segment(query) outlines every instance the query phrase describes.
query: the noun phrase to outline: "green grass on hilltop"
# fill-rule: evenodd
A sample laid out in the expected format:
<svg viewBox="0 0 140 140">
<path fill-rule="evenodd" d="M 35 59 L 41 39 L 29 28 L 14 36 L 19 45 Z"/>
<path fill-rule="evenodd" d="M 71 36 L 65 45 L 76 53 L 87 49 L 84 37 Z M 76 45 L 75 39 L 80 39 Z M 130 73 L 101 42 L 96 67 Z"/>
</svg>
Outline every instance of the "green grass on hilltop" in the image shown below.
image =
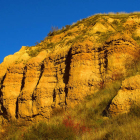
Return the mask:
<svg viewBox="0 0 140 140">
<path fill-rule="evenodd" d="M 52 27 L 51 31 L 49 32 L 47 37 L 39 43 L 35 43 L 38 45 L 30 47 L 27 51 L 28 54 L 32 57 L 34 57 L 38 55 L 40 51 L 45 50 L 52 50 L 56 45 L 61 44 L 60 46 L 72 45 L 75 42 L 73 41 L 78 41 L 82 40 L 84 38 L 85 40 L 89 37 L 84 37 L 86 36 L 92 36 L 97 37 L 101 38 L 96 40 L 97 45 L 99 43 L 104 43 L 108 37 L 119 32 L 122 33 L 127 33 L 140 45 L 139 37 L 137 36 L 135 36 L 135 30 L 140 27 L 140 23 L 136 22 L 135 22 L 132 24 L 124 24 L 126 23 L 128 19 L 140 18 L 140 14 L 139 12 L 129 13 L 125 13 L 121 12 L 123 13 L 117 13 L 101 14 L 97 14 L 87 18 L 80 20 L 75 23 L 71 25 L 67 25 L 61 29 L 59 29 L 56 27 Z M 115 31 L 110 31 L 109 29 L 105 32 L 102 33 L 98 31 L 97 32 L 96 34 L 90 34 L 88 33 L 96 23 L 100 23 L 106 27 L 113 27 L 111 28 Z M 58 36 L 62 39 L 57 40 L 53 39 L 57 36 Z M 31 49 L 34 47 L 39 47 L 36 49 Z M 111 23 L 109 20 L 110 18 L 112 21 Z"/>
</svg>

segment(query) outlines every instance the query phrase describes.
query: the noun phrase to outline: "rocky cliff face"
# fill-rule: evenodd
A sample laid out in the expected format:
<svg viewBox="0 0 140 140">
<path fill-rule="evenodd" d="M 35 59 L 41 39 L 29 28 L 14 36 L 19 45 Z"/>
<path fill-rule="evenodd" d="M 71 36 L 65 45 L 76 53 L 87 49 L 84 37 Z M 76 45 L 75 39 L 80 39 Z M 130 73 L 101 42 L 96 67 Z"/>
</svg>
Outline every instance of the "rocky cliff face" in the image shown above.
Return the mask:
<svg viewBox="0 0 140 140">
<path fill-rule="evenodd" d="M 128 113 L 132 110 L 134 106 L 137 107 L 135 106 L 139 107 L 140 105 L 140 75 L 136 75 L 126 79 L 122 82 L 122 84 L 121 88 L 118 93 L 114 98 L 111 103 L 109 108 L 109 112 L 111 116 L 115 116 L 119 114 Z"/>
<path fill-rule="evenodd" d="M 127 76 L 127 72 L 128 68 L 127 66 L 131 66 L 137 58 L 139 54 L 138 53 L 139 46 L 137 44 L 128 34 L 124 33 L 118 33 L 110 36 L 103 44 L 97 43 L 97 39 L 89 37 L 83 41 L 76 41 L 69 45 L 67 45 L 70 40 L 64 39 L 67 40 L 66 44 L 59 44 L 59 48 L 57 45 L 53 51 L 42 49 L 41 48 L 39 53 L 35 57 L 31 57 L 29 51 L 30 49 L 26 47 L 22 47 L 20 51 L 12 56 L 6 57 L 4 61 L 0 66 L 0 79 L 1 83 L 0 94 L 0 115 L 9 120 L 22 119 L 32 121 L 37 121 L 43 119 L 49 119 L 51 115 L 55 109 L 67 109 L 73 107 L 81 101 L 86 96 L 90 94 L 95 92 L 104 86 L 105 83 L 110 82 L 116 79 L 120 76 Z M 60 41 L 61 37 L 59 35 L 55 35 L 49 43 L 55 38 L 55 41 Z M 112 102 L 113 105 L 110 108 L 110 112 L 112 112 L 114 103 Z M 39 48 L 37 47 L 31 50 L 33 51 Z M 41 46 L 44 47 L 45 43 Z M 84 26 L 80 26 L 81 29 Z M 73 30 L 77 30 L 74 27 Z M 106 28 L 106 30 L 111 28 Z M 96 32 L 98 31 L 96 27 Z"/>
</svg>

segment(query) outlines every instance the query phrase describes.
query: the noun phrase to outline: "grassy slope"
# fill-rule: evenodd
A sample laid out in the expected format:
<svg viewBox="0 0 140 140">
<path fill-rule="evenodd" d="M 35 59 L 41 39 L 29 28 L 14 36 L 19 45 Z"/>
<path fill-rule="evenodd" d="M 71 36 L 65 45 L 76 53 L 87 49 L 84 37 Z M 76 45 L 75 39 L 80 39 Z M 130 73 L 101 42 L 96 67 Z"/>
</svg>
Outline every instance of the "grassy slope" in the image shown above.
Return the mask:
<svg viewBox="0 0 140 140">
<path fill-rule="evenodd" d="M 51 31 L 50 32 L 47 37 L 35 46 L 27 47 L 27 51 L 30 56 L 35 57 L 40 51 L 44 50 L 48 50 L 52 51 L 57 47 L 70 46 L 74 44 L 76 42 L 81 42 L 87 40 L 91 41 L 97 44 L 97 46 L 98 46 L 103 43 L 104 43 L 104 41 L 112 35 L 118 33 L 118 32 L 125 33 L 129 34 L 138 44 L 140 44 L 140 40 L 139 42 L 140 37 L 135 34 L 136 28 L 137 30 L 140 26 L 140 23 L 136 21 L 134 22 L 131 21 L 135 19 L 137 20 L 140 16 L 140 13 L 132 13 L 130 14 L 101 14 L 95 15 L 77 22 L 78 23 L 76 23 L 72 25 L 67 25 L 61 29 L 57 29 L 55 28 Z M 106 30 L 100 31 L 100 29 L 94 29 L 95 26 L 99 23 L 103 25 Z"/>
<path fill-rule="evenodd" d="M 20 140 L 30 140 L 35 139 L 33 140 L 60 139 L 60 140 L 67 139 L 72 140 L 77 139 L 81 140 L 82 139 L 105 140 L 109 140 L 113 139 L 120 140 L 118 139 L 125 140 L 136 140 L 140 139 L 140 113 L 138 107 L 134 107 L 130 113 L 121 115 L 114 118 L 110 117 L 107 111 L 108 106 L 113 97 L 116 95 L 118 90 L 120 89 L 122 80 L 118 78 L 114 83 L 106 85 L 101 89 L 97 92 L 91 95 L 86 97 L 81 104 L 75 106 L 75 108 L 70 110 L 66 112 L 62 112 L 56 111 L 54 116 L 51 118 L 49 123 L 43 122 L 31 125 L 27 125 L 23 122 L 18 123 L 12 122 L 2 128 L 5 131 L 1 131 L 0 135 L 0 139 L 5 140 L 3 139 Z M 57 45 L 71 45 L 76 42 L 84 40 L 88 37 L 93 41 L 95 41 L 94 39 L 92 40 L 92 36 L 97 37 L 97 43 L 102 43 L 112 34 L 119 32 L 128 32 L 139 44 L 139 42 L 133 32 L 139 27 L 139 23 L 134 23 L 128 28 L 123 26 L 129 17 L 134 17 L 140 16 L 140 14 L 118 14 L 116 15 L 112 14 L 110 15 L 96 15 L 82 20 L 71 26 L 67 26 L 67 27 L 61 30 L 55 31 L 48 37 L 46 37 L 44 41 L 37 45 L 35 50 L 31 49 L 35 47 L 28 48 L 28 53 L 33 57 L 37 55 L 40 50 L 47 49 L 52 49 Z M 107 34 L 98 31 L 94 33 L 90 32 L 90 30 L 97 22 L 101 22 L 106 26 L 111 26 L 116 31 L 107 31 Z M 129 76 L 136 75 L 140 70 L 140 64 L 138 61 L 129 71 Z M 109 23 L 108 20 L 110 18 L 116 19 L 113 22 Z M 81 28 L 81 30 L 78 29 Z"/>
<path fill-rule="evenodd" d="M 85 139 L 108 140 L 115 139 L 119 140 L 120 139 L 124 140 L 129 139 L 136 140 L 140 139 L 140 133 L 139 135 L 140 127 L 140 114 L 139 109 L 138 107 L 134 107 L 130 114 L 125 114 L 112 118 L 108 115 L 107 110 L 107 108 L 109 104 L 112 99 L 117 93 L 117 92 L 121 86 L 121 80 L 118 80 L 113 83 L 112 84 L 107 86 L 96 93 L 92 95 L 86 97 L 84 101 L 73 109 L 69 111 L 64 113 L 58 112 L 52 117 L 49 123 L 43 122 L 42 122 L 35 124 L 26 126 L 26 124 L 24 123 L 16 124 L 18 123 L 11 123 L 6 126 L 5 131 L 1 135 L 0 139 L 25 140 L 30 140 L 35 139 L 33 140 L 60 139 L 60 140 L 67 139 L 71 140 L 78 139 L 78 140 Z"/>
</svg>

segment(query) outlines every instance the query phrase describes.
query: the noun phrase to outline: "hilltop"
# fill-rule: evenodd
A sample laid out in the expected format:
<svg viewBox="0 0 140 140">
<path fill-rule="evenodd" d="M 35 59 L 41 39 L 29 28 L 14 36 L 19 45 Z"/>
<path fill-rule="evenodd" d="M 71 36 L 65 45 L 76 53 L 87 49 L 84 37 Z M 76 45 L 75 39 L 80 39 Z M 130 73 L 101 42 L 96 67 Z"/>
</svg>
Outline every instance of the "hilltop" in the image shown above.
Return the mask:
<svg viewBox="0 0 140 140">
<path fill-rule="evenodd" d="M 61 29 L 54 28 L 49 32 L 47 37 L 35 46 L 24 46 L 17 52 L 13 55 L 8 56 L 4 58 L 4 62 L 0 64 L 0 112 L 1 124 L 7 124 L 7 122 L 16 121 L 20 122 L 23 121 L 28 122 L 50 121 L 57 116 L 62 115 L 60 120 L 65 126 L 70 125 L 68 121 L 72 118 L 66 118 L 62 120 L 64 113 L 71 112 L 71 116 L 79 116 L 75 119 L 83 118 L 86 124 L 79 124 L 78 129 L 78 134 L 82 132 L 93 131 L 90 129 L 95 129 L 94 124 L 98 129 L 97 123 L 93 121 L 101 121 L 98 125 L 104 125 L 104 123 L 111 125 L 108 121 L 110 117 L 116 117 L 120 115 L 129 114 L 138 110 L 140 98 L 139 94 L 140 61 L 139 63 L 140 55 L 140 13 L 135 13 L 125 14 L 127 13 L 115 14 L 111 13 L 109 14 L 98 14 L 79 21 L 71 25 L 67 25 Z M 102 131 L 102 135 L 98 135 L 95 139 L 105 139 L 114 138 L 108 128 L 105 132 L 103 129 L 101 131 L 97 130 L 98 134 Z M 75 130 L 72 124 L 69 128 Z"/>
</svg>

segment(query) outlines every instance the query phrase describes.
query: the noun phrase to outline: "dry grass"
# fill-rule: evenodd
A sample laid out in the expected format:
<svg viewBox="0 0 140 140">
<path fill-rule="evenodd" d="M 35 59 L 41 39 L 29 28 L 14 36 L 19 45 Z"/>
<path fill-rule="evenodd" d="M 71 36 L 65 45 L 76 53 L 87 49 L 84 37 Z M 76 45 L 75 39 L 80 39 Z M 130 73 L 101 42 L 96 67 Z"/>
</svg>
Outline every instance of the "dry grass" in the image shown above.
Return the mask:
<svg viewBox="0 0 140 140">
<path fill-rule="evenodd" d="M 70 44 L 71 46 L 76 40 L 76 42 L 84 39 L 85 41 L 86 39 L 84 36 L 88 33 L 97 22 L 101 23 L 105 26 L 110 26 L 115 31 L 110 32 L 109 29 L 105 32 L 107 33 L 101 33 L 97 31 L 97 34 L 94 34 L 90 35 L 91 36 L 95 37 L 97 36 L 101 39 L 98 39 L 94 42 L 99 43 L 104 43 L 104 42 L 109 36 L 117 33 L 120 32 L 124 33 L 125 32 L 130 32 L 130 34 L 131 36 L 134 32 L 137 25 L 137 27 L 140 26 L 136 23 L 137 24 L 127 25 L 126 27 L 125 23 L 126 23 L 128 18 L 132 16 L 136 17 L 140 17 L 140 13 L 138 12 L 127 14 L 129 13 L 120 12 L 118 13 L 100 14 L 98 14 L 91 16 L 90 17 L 76 22 L 75 24 L 71 25 L 67 25 L 61 29 L 56 29 L 54 28 L 51 32 L 51 36 L 47 36 L 44 40 L 39 43 L 37 43 L 36 47 L 39 47 L 35 50 L 28 50 L 27 52 L 31 57 L 35 57 L 39 52 L 45 49 L 45 50 L 49 50 L 48 49 L 52 51 L 52 48 L 56 48 L 54 47 L 58 44 L 61 44 L 61 46 Z M 114 19 L 114 22 L 110 23 L 107 19 L 108 19 L 110 18 Z M 134 39 L 135 40 L 139 43 L 139 38 L 132 36 Z M 33 45 L 32 47 L 34 47 Z M 89 33 L 88 35 L 89 36 Z"/>
<path fill-rule="evenodd" d="M 113 140 L 120 140 L 118 139 L 125 140 L 136 140 L 140 139 L 140 132 L 139 134 L 140 128 L 140 108 L 136 106 L 132 108 L 131 112 L 129 114 L 125 114 L 112 118 L 108 116 L 107 109 L 109 104 L 112 99 L 117 93 L 121 85 L 121 81 L 115 81 L 115 82 L 109 85 L 105 86 L 105 88 L 92 95 L 86 97 L 84 101 L 73 109 L 68 111 L 61 114 L 57 114 L 52 117 L 48 123 L 44 122 L 42 122 L 28 126 L 26 126 L 23 124 L 17 124 L 14 122 L 5 127 L 5 132 L 0 134 L 0 138 L 4 140 L 33 140 L 31 139 L 37 140 L 41 139 L 42 140 L 56 139 L 61 140 L 65 139 L 72 140 L 76 140 L 74 139 L 81 140 L 86 140 L 84 139 L 93 140 Z"/>
</svg>

